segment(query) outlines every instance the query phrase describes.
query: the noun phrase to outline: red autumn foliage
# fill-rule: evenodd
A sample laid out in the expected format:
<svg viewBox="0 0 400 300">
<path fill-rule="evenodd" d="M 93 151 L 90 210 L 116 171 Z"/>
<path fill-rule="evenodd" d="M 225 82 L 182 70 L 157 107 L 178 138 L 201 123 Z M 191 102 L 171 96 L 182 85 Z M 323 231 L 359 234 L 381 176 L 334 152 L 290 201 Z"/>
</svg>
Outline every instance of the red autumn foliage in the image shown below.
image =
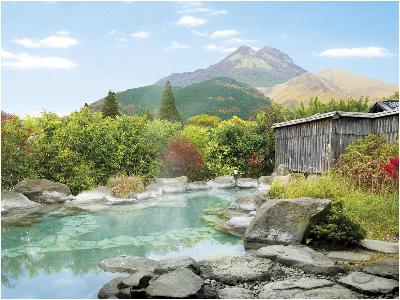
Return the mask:
<svg viewBox="0 0 400 300">
<path fill-rule="evenodd" d="M 2 124 L 7 121 L 13 118 L 16 118 L 16 116 L 12 114 L 11 114 L 1 111 L 1 124 Z"/>
<path fill-rule="evenodd" d="M 167 149 L 161 157 L 162 161 L 162 168 L 161 172 L 168 176 L 187 176 L 190 180 L 194 180 L 198 178 L 198 174 L 201 169 L 203 169 L 204 165 L 201 154 L 197 146 L 193 143 L 181 138 L 174 138 L 169 144 Z"/>
<path fill-rule="evenodd" d="M 262 158 L 258 157 L 254 152 L 253 154 L 251 154 L 247 161 L 248 165 L 251 167 L 256 168 L 260 166 L 262 162 Z"/>
<path fill-rule="evenodd" d="M 399 158 L 395 157 L 390 157 L 388 163 L 382 165 L 381 168 L 385 173 L 386 175 L 390 177 L 398 180 L 399 178 Z"/>
</svg>

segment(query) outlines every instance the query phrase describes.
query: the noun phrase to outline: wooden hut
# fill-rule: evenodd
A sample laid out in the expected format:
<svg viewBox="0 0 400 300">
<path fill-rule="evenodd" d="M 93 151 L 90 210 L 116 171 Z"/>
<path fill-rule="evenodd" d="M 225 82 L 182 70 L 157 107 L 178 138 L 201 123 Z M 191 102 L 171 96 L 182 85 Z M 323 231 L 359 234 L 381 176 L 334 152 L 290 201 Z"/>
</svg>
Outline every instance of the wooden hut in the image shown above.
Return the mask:
<svg viewBox="0 0 400 300">
<path fill-rule="evenodd" d="M 274 124 L 273 127 L 275 131 L 275 167 L 284 164 L 293 172 L 301 172 L 320 173 L 329 170 L 332 165 L 343 152 L 348 144 L 371 133 L 383 135 L 389 141 L 398 140 L 399 122 L 399 109 L 376 113 L 344 112 L 336 111 L 322 114 L 318 114 L 308 117 Z"/>
</svg>

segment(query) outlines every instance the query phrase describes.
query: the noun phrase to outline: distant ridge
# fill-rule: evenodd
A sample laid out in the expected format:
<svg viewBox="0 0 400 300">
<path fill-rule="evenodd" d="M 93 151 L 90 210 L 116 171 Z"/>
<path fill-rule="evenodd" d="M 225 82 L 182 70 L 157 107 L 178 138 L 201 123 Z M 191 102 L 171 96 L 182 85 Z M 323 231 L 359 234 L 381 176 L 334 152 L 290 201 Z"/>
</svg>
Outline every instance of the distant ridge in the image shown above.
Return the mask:
<svg viewBox="0 0 400 300">
<path fill-rule="evenodd" d="M 182 115 L 184 119 L 194 115 L 205 113 L 219 116 L 223 119 L 228 119 L 235 115 L 244 118 L 248 118 L 253 110 L 271 103 L 260 91 L 246 84 L 238 82 L 233 79 L 224 77 L 218 77 L 211 80 L 205 81 L 184 87 L 173 87 L 173 91 L 177 108 Z M 153 85 L 131 89 L 121 92 L 115 93 L 120 106 L 121 111 L 126 114 L 138 114 L 147 108 L 155 115 L 158 113 L 163 87 L 158 85 Z M 89 104 L 90 111 L 100 111 L 104 100 L 102 99 Z"/>
</svg>

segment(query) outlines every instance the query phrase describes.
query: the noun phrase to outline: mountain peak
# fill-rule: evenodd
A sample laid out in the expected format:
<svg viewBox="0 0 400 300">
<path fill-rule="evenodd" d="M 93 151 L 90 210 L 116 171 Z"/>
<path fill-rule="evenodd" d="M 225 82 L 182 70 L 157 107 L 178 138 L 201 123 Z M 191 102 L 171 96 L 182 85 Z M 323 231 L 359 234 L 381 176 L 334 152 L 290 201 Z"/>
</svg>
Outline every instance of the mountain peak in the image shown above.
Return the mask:
<svg viewBox="0 0 400 300">
<path fill-rule="evenodd" d="M 246 45 L 242 45 L 226 57 L 221 61 L 205 69 L 199 69 L 193 72 L 177 73 L 173 74 L 158 81 L 156 85 L 163 85 L 168 79 L 175 86 L 185 86 L 218 77 L 230 77 L 238 81 L 246 83 L 254 87 L 270 87 L 278 83 L 282 83 L 296 76 L 303 74 L 307 71 L 296 65 L 288 55 L 277 49 L 269 46 L 264 47 L 257 51 Z"/>
</svg>

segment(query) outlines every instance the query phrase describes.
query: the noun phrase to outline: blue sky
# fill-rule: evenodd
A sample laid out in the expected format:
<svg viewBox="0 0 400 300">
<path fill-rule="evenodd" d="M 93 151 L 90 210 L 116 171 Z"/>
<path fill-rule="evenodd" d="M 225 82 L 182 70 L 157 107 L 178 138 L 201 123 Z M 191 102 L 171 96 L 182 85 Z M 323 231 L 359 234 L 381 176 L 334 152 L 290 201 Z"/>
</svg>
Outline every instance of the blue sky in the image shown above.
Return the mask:
<svg viewBox="0 0 400 300">
<path fill-rule="evenodd" d="M 397 83 L 399 78 L 398 59 L 399 53 L 398 2 L 190 2 L 2 2 L 1 22 L 2 48 L 2 109 L 8 112 L 23 114 L 30 113 L 35 114 L 43 110 L 65 114 L 81 107 L 84 102 L 91 102 L 104 96 L 110 88 L 116 91 L 151 84 L 173 72 L 192 71 L 199 68 L 205 68 L 227 56 L 230 51 L 243 44 L 258 48 L 268 45 L 284 51 L 299 65 L 309 71 L 314 72 L 331 67 L 340 67 L 355 73 Z"/>
</svg>

